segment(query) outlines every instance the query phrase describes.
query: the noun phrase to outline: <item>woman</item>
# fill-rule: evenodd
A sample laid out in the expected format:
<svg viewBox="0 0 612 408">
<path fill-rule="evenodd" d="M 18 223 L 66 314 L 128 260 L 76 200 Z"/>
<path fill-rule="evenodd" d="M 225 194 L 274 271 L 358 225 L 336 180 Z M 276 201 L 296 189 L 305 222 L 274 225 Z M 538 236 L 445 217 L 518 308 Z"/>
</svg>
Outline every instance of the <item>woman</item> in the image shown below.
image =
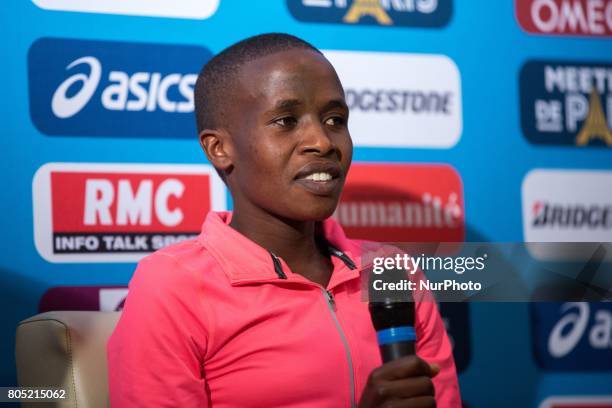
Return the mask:
<svg viewBox="0 0 612 408">
<path fill-rule="evenodd" d="M 461 406 L 450 345 L 434 302 L 416 304 L 417 356 L 407 357 L 382 365 L 366 302 L 362 302 L 360 286 L 361 255 L 374 244 L 349 240 L 331 216 L 336 207 L 352 158 L 352 144 L 347 125 L 348 113 L 343 88 L 332 66 L 316 48 L 295 37 L 283 34 L 267 34 L 246 39 L 221 52 L 203 68 L 195 88 L 195 105 L 201 147 L 228 187 L 233 199 L 233 213 L 208 213 L 200 237 L 164 249 L 142 259 L 130 283 L 130 292 L 120 321 L 108 345 L 111 406 L 260 407 L 377 407 L 389 403 L 405 407 Z"/>
</svg>

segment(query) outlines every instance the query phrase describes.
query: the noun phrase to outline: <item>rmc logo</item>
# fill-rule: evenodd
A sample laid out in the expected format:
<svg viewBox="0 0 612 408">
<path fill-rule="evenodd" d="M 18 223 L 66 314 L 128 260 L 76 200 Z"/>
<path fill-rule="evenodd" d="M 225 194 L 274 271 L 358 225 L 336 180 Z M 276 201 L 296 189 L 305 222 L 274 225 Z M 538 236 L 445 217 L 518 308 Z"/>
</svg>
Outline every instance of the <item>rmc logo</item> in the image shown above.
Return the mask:
<svg viewBox="0 0 612 408">
<path fill-rule="evenodd" d="M 287 0 L 287 5 L 292 16 L 298 20 L 308 22 L 324 22 L 329 23 L 392 26 L 425 27 L 441 27 L 447 25 L 452 15 L 452 0 L 321 0 Z"/>
<path fill-rule="evenodd" d="M 49 262 L 130 262 L 137 261 L 147 254 L 180 241 L 193 238 L 200 233 L 201 225 L 208 211 L 225 210 L 225 186 L 210 165 L 109 163 L 47 163 L 36 171 L 32 184 L 35 245 L 40 255 Z"/>
<path fill-rule="evenodd" d="M 199 69 L 213 54 L 203 47 L 115 42 L 90 41 L 43 38 L 32 45 L 28 55 L 29 75 L 30 111 L 34 125 L 42 132 L 49 135 L 111 136 L 124 137 L 194 137 L 195 131 L 193 116 L 193 90 Z"/>
<path fill-rule="evenodd" d="M 532 322 L 535 339 L 534 344 L 536 359 L 543 368 L 558 370 L 607 370 L 611 369 L 612 353 L 612 303 L 608 302 L 568 302 L 563 304 L 553 303 L 535 303 L 531 305 L 532 311 Z"/>
</svg>

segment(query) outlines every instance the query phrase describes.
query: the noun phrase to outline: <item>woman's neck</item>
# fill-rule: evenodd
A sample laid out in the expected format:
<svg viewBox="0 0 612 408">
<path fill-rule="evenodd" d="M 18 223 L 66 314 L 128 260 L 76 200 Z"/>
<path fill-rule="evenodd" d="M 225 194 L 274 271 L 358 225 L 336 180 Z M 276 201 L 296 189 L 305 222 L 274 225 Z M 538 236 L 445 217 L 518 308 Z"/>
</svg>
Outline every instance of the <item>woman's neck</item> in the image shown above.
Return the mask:
<svg viewBox="0 0 612 408">
<path fill-rule="evenodd" d="M 317 238 L 316 221 L 302 221 L 288 220 L 265 213 L 235 210 L 229 225 L 236 230 L 251 240 L 284 260 L 293 272 L 322 285 L 326 286 L 331 276 L 333 265 L 322 244 L 321 240 Z"/>
<path fill-rule="evenodd" d="M 287 261 L 297 258 L 305 258 L 313 255 L 318 249 L 315 234 L 315 221 L 302 221 L 288 220 L 265 213 L 258 213 L 235 210 L 229 225 L 233 228 L 259 245 Z"/>
</svg>

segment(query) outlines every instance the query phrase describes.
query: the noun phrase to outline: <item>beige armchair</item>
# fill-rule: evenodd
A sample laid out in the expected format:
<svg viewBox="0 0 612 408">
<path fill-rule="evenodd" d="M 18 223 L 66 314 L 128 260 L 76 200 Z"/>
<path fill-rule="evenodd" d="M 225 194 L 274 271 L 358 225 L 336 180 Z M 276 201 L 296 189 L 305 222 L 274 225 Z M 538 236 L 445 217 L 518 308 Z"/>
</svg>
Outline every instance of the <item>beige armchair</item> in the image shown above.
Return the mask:
<svg viewBox="0 0 612 408">
<path fill-rule="evenodd" d="M 16 339 L 16 358 L 18 382 L 21 387 L 49 387 L 65 389 L 68 399 L 61 402 L 45 403 L 22 403 L 23 407 L 41 408 L 45 406 L 52 407 L 68 407 L 89 408 L 109 406 L 106 353 L 106 344 L 120 316 L 120 312 L 64 311 L 55 311 L 40 314 L 20 322 L 17 328 Z"/>
</svg>

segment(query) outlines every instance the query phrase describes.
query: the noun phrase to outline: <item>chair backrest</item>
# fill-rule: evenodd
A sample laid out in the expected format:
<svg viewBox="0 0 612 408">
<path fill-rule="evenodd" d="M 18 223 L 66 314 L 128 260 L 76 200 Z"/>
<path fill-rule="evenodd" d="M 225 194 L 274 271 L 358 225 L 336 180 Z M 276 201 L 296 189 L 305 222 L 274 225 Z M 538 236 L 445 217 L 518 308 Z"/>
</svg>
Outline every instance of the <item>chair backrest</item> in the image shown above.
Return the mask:
<svg viewBox="0 0 612 408">
<path fill-rule="evenodd" d="M 121 312 L 63 311 L 54 311 L 36 315 L 19 323 L 16 335 L 16 358 L 18 382 L 21 387 L 45 387 L 62 388 L 66 390 L 67 400 L 54 404 L 55 407 L 77 407 L 81 408 L 108 407 L 109 403 L 106 352 L 106 344 L 120 316 Z M 32 403 L 31 407 L 41 407 L 40 403 Z M 30 407 L 28 403 L 23 403 L 22 407 Z"/>
</svg>

